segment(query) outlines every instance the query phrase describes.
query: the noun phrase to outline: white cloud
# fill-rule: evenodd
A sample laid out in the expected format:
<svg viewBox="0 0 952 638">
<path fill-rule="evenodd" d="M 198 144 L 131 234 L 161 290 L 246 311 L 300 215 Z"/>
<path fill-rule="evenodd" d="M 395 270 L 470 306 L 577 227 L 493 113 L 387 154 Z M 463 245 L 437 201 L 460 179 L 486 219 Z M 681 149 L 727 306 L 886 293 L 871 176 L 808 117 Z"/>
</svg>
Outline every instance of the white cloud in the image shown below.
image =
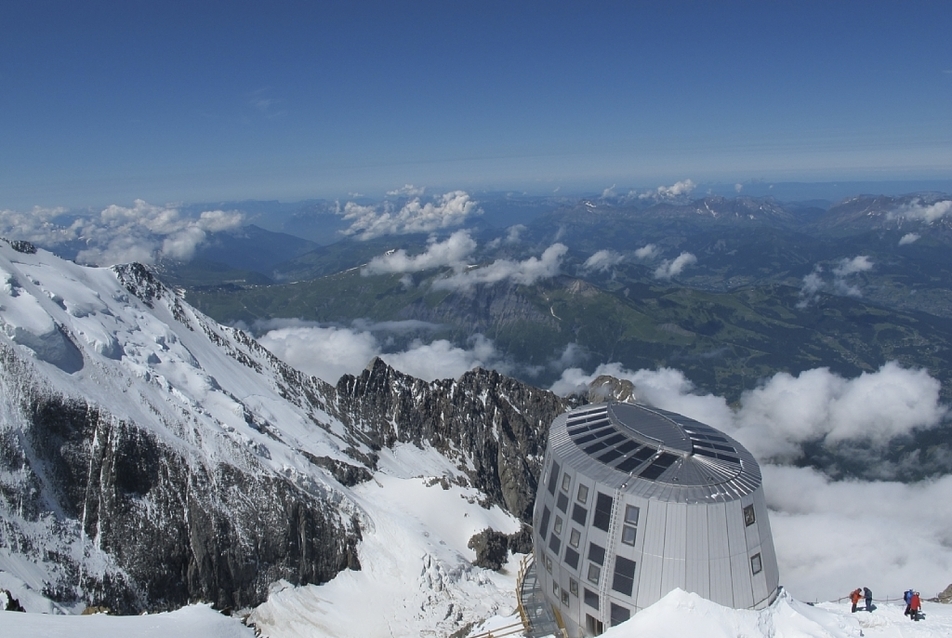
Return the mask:
<svg viewBox="0 0 952 638">
<path fill-rule="evenodd" d="M 607 271 L 612 267 L 624 261 L 624 256 L 618 252 L 606 249 L 598 251 L 589 257 L 583 264 L 583 270 L 590 271 Z"/>
<path fill-rule="evenodd" d="M 671 199 L 683 195 L 689 195 L 696 188 L 696 184 L 691 179 L 687 179 L 677 182 L 670 186 L 659 186 L 655 191 L 651 191 L 638 195 L 642 199 Z"/>
<path fill-rule="evenodd" d="M 887 217 L 891 219 L 903 217 L 912 220 L 916 220 L 923 221 L 930 224 L 939 219 L 952 212 L 952 200 L 943 200 L 928 205 L 924 205 L 917 199 L 907 205 L 901 207 L 889 213 Z"/>
<path fill-rule="evenodd" d="M 545 250 L 540 258 L 532 257 L 520 262 L 509 260 L 498 260 L 486 266 L 466 270 L 435 281 L 433 285 L 434 289 L 450 289 L 467 290 L 479 284 L 492 284 L 507 280 L 519 285 L 531 285 L 540 280 L 554 277 L 559 274 L 562 258 L 569 248 L 557 242 Z"/>
<path fill-rule="evenodd" d="M 454 191 L 445 194 L 433 201 L 422 203 L 420 198 L 416 197 L 407 202 L 397 211 L 389 200 L 378 206 L 364 206 L 349 201 L 342 210 L 343 218 L 352 224 L 344 231 L 344 235 L 352 235 L 364 240 L 392 234 L 428 233 L 462 224 L 469 217 L 483 212 L 465 191 Z"/>
<path fill-rule="evenodd" d="M 403 187 L 386 192 L 387 196 L 396 197 L 422 197 L 425 193 L 425 187 L 416 187 L 407 183 Z"/>
<path fill-rule="evenodd" d="M 734 187 L 735 192 L 738 194 L 742 193 L 743 188 L 743 184 L 739 183 L 736 183 Z"/>
<path fill-rule="evenodd" d="M 551 390 L 563 395 L 578 391 L 599 375 L 605 374 L 632 381 L 639 400 L 698 419 L 734 436 L 760 459 L 789 462 L 801 457 L 804 444 L 818 442 L 829 445 L 850 441 L 882 447 L 895 437 L 939 425 L 949 410 L 939 402 L 940 383 L 923 370 L 903 368 L 893 361 L 873 373 L 864 373 L 853 379 L 845 379 L 823 368 L 805 371 L 795 377 L 786 373 L 778 373 L 755 389 L 744 393 L 737 409 L 731 409 L 722 397 L 696 394 L 693 384 L 678 370 L 667 368 L 632 372 L 617 364 L 602 364 L 590 375 L 577 368 L 565 370 Z"/>
<path fill-rule="evenodd" d="M 381 256 L 375 257 L 361 270 L 361 274 L 366 275 L 389 273 L 410 273 L 449 266 L 460 270 L 464 265 L 464 260 L 475 251 L 477 244 L 471 237 L 468 231 L 461 230 L 454 233 L 443 242 L 437 242 L 432 238 L 424 253 L 410 257 L 404 249 L 397 250 Z"/>
<path fill-rule="evenodd" d="M 641 260 L 648 261 L 655 259 L 660 256 L 660 250 L 654 243 L 650 243 L 640 248 L 635 250 L 635 257 Z"/>
<path fill-rule="evenodd" d="M 64 209 L 34 209 L 31 213 L 21 214 L 10 211 L 0 211 L 0 234 L 13 238 L 26 239 L 46 248 L 53 250 L 70 242 L 82 242 L 85 248 L 77 253 L 76 260 L 81 263 L 107 265 L 137 261 L 148 264 L 162 257 L 181 260 L 190 260 L 199 246 L 206 240 L 208 233 L 221 232 L 236 229 L 243 223 L 243 216 L 238 212 L 206 211 L 197 218 L 182 215 L 177 208 L 151 205 L 142 200 L 136 200 L 131 207 L 111 205 L 97 214 L 74 217 L 68 223 L 59 221 Z"/>
<path fill-rule="evenodd" d="M 952 476 L 910 484 L 886 481 L 834 481 L 814 469 L 763 464 L 764 486 L 783 584 L 791 594 L 804 600 L 835 600 L 859 585 L 869 586 L 876 597 L 897 596 L 910 586 L 930 596 L 942 590 L 949 582 L 952 569 L 952 509 L 939 505 L 952 502 Z"/>
<path fill-rule="evenodd" d="M 288 322 L 288 326 L 270 330 L 258 338 L 259 343 L 280 359 L 299 370 L 333 384 L 344 374 L 359 374 L 380 351 L 380 344 L 371 332 L 351 330 L 347 328 L 327 327 L 301 322 Z"/>
<path fill-rule="evenodd" d="M 406 348 L 388 351 L 389 335 L 433 330 L 439 326 L 421 321 L 380 322 L 355 321 L 352 327 L 327 326 L 298 320 L 273 320 L 257 324 L 258 330 L 267 330 L 257 339 L 263 346 L 285 362 L 302 371 L 335 385 L 343 374 L 359 375 L 373 359 L 378 356 L 397 370 L 428 381 L 445 378 L 457 378 L 467 371 L 477 367 L 494 369 L 504 373 L 512 372 L 513 364 L 497 351 L 492 341 L 481 334 L 474 335 L 470 340 L 467 348 L 458 347 L 445 340 L 426 341 L 416 338 Z"/>
<path fill-rule="evenodd" d="M 678 257 L 673 260 L 665 260 L 655 269 L 654 274 L 655 278 L 660 279 L 671 279 L 676 276 L 680 275 L 683 270 L 688 266 L 697 262 L 697 258 L 693 254 L 686 252 L 682 252 Z"/>
<path fill-rule="evenodd" d="M 418 340 L 413 343 L 407 351 L 381 355 L 382 359 L 393 367 L 403 372 L 427 381 L 448 378 L 457 378 L 467 371 L 478 367 L 497 370 L 504 374 L 510 372 L 512 367 L 496 349 L 492 341 L 481 334 L 477 334 L 470 341 L 472 349 L 465 349 L 453 346 L 448 340 L 438 340 L 428 344 Z"/>
<path fill-rule="evenodd" d="M 831 270 L 833 277 L 832 282 L 826 282 L 823 277 L 823 266 L 815 265 L 813 272 L 804 277 L 800 293 L 801 300 L 797 304 L 797 308 L 804 308 L 816 300 L 817 296 L 825 289 L 829 289 L 837 295 L 860 297 L 862 293 L 858 286 L 849 283 L 847 279 L 850 275 L 871 270 L 875 266 L 868 256 L 858 256 L 851 258 L 842 258 Z"/>
<path fill-rule="evenodd" d="M 916 233 L 907 233 L 899 240 L 899 246 L 911 244 L 919 240 L 922 237 Z"/>
</svg>

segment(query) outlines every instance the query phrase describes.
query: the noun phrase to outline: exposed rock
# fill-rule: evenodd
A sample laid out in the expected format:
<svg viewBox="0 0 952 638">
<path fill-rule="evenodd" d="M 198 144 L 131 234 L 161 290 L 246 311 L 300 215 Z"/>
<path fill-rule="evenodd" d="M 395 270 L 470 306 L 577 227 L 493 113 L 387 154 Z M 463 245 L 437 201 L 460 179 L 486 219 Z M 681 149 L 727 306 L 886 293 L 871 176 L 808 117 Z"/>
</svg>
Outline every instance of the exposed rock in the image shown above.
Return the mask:
<svg viewBox="0 0 952 638">
<path fill-rule="evenodd" d="M 430 445 L 450 459 L 468 476 L 471 484 L 487 495 L 487 504 L 497 504 L 526 522 L 530 521 L 549 425 L 556 416 L 580 403 L 578 398 L 566 399 L 488 370 L 478 369 L 467 372 L 457 380 L 423 381 L 398 372 L 377 358 L 357 377 L 346 375 L 338 382 L 336 390 L 336 414 L 348 427 L 355 438 L 365 441 L 376 449 L 401 443 L 412 443 L 420 447 Z"/>
<path fill-rule="evenodd" d="M 473 565 L 497 571 L 508 561 L 509 549 L 508 536 L 500 532 L 490 529 L 486 529 L 474 535 L 469 541 L 467 546 L 476 551 L 476 558 Z"/>
<path fill-rule="evenodd" d="M 618 379 L 609 375 L 600 375 L 589 384 L 587 398 L 590 403 L 610 401 L 631 402 L 635 402 L 634 384 L 628 380 Z"/>
</svg>

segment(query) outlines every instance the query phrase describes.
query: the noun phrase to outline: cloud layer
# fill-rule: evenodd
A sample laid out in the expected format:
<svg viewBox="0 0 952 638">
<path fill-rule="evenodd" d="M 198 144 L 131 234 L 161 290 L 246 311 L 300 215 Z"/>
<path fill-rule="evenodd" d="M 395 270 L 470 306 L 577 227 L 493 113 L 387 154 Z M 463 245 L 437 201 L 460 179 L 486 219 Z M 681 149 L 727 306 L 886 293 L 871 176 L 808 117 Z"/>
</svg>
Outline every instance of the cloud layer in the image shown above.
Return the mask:
<svg viewBox="0 0 952 638">
<path fill-rule="evenodd" d="M 141 263 L 150 264 L 162 258 L 188 261 L 209 234 L 237 229 L 244 222 L 241 213 L 217 210 L 202 212 L 197 218 L 183 215 L 174 207 L 152 205 L 142 200 L 135 200 L 132 207 L 112 205 L 97 214 L 67 217 L 64 209 L 36 209 L 26 214 L 8 210 L 0 211 L 0 235 L 27 240 L 54 251 L 73 242 L 82 243 L 84 247 L 75 256 L 78 263 L 103 266 L 136 261 Z"/>
<path fill-rule="evenodd" d="M 923 221 L 930 224 L 952 212 L 952 200 L 943 200 L 931 204 L 923 205 L 921 200 L 914 200 L 913 202 L 889 213 L 888 218 L 893 219 L 902 217 L 907 219 Z"/>
<path fill-rule="evenodd" d="M 403 372 L 428 381 L 446 378 L 457 378 L 467 371 L 479 367 L 495 369 L 504 373 L 511 373 L 513 366 L 495 347 L 491 340 L 480 334 L 474 335 L 469 341 L 467 348 L 458 347 L 445 340 L 426 341 L 417 338 L 401 349 L 387 351 L 388 336 L 431 330 L 439 326 L 416 321 L 376 323 L 357 322 L 351 327 L 326 326 L 297 320 L 277 320 L 258 324 L 257 329 L 266 331 L 257 340 L 276 356 L 296 368 L 334 385 L 344 374 L 358 375 L 374 357 L 380 357 L 391 366 Z"/>
<path fill-rule="evenodd" d="M 468 218 L 483 212 L 465 191 L 453 191 L 444 194 L 433 201 L 423 202 L 418 195 L 408 201 L 398 209 L 389 201 L 377 206 L 368 206 L 347 202 L 340 213 L 351 225 L 342 233 L 363 240 L 394 234 L 428 233 L 461 225 Z M 409 192 L 415 192 L 411 186 Z"/>
<path fill-rule="evenodd" d="M 531 257 L 523 261 L 516 261 L 504 259 L 497 260 L 488 265 L 461 271 L 433 282 L 433 288 L 439 290 L 468 290 L 480 284 L 492 284 L 507 280 L 518 285 L 531 285 L 541 280 L 557 276 L 560 272 L 562 260 L 568 249 L 564 244 L 556 243 L 547 248 L 539 258 Z"/>
</svg>

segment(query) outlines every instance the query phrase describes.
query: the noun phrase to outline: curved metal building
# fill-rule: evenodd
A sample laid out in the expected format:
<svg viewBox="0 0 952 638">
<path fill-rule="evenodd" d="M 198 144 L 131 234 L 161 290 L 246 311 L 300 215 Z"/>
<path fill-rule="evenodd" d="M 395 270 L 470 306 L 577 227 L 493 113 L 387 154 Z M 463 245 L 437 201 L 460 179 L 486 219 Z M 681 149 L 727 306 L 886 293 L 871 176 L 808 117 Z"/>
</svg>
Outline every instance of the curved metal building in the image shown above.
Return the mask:
<svg viewBox="0 0 952 638">
<path fill-rule="evenodd" d="M 758 609 L 767 606 L 777 597 L 779 576 L 759 467 L 751 454 L 737 442 L 714 428 L 677 414 L 637 404 L 612 402 L 585 406 L 559 416 L 552 424 L 534 511 L 534 551 L 538 581 L 572 636 L 596 635 L 655 602 L 677 587 L 728 607 Z"/>
</svg>

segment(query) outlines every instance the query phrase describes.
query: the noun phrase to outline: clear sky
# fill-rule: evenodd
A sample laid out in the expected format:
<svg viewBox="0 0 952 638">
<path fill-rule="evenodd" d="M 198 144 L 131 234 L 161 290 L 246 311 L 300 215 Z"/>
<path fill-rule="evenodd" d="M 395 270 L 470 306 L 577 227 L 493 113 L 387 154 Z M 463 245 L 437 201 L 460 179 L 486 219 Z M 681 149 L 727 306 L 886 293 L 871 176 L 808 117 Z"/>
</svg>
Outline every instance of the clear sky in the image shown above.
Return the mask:
<svg viewBox="0 0 952 638">
<path fill-rule="evenodd" d="M 436 189 L 523 189 L 536 192 L 612 186 L 654 186 L 679 180 L 741 182 L 746 180 L 945 179 L 952 177 L 952 2 L 676 2 L 529 2 L 505 1 L 361 2 L 74 1 L 4 0 L 0 5 L 0 208 L 126 204 L 139 197 L 154 203 L 244 198 L 295 199 L 379 193 L 408 184 Z"/>
</svg>

